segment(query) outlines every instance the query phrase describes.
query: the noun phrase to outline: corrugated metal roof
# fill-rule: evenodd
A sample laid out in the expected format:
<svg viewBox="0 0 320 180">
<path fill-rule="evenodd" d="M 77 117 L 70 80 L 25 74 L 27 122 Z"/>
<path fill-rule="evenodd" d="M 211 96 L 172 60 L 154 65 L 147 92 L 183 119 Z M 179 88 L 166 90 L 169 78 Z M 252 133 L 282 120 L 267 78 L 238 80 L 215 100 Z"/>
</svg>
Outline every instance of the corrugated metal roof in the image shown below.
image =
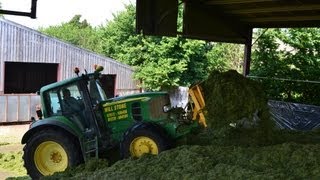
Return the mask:
<svg viewBox="0 0 320 180">
<path fill-rule="evenodd" d="M 166 35 L 173 36 L 180 34 L 186 37 L 215 41 L 240 43 L 244 43 L 250 38 L 250 32 L 252 28 L 299 27 L 320 27 L 320 0 L 184 0 L 179 4 L 184 6 L 183 21 L 183 32 L 177 32 L 177 24 L 178 0 L 137 0 L 137 31 L 145 34 L 154 35 Z"/>
<path fill-rule="evenodd" d="M 4 62 L 11 62 L 54 63 L 59 64 L 59 71 L 58 75 L 60 80 L 74 76 L 73 69 L 74 67 L 78 67 L 82 70 L 87 69 L 90 73 L 93 69 L 93 65 L 98 64 L 104 66 L 103 74 L 116 74 L 116 89 L 119 90 L 132 89 L 136 91 L 138 82 L 133 79 L 133 69 L 129 66 L 107 57 L 97 54 L 85 49 L 77 47 L 68 43 L 46 35 L 32 29 L 13 22 L 11 21 L 0 18 L 0 93 L 3 92 L 4 86 L 1 82 L 4 78 Z"/>
<path fill-rule="evenodd" d="M 62 80 L 74 76 L 73 68 L 78 66 L 81 70 L 86 69 L 90 72 L 93 71 L 93 65 L 98 64 L 104 66 L 103 74 L 116 74 L 116 82 L 115 86 L 116 94 L 121 95 L 136 93 L 140 91 L 138 86 L 139 82 L 133 79 L 133 69 L 129 66 L 121 63 L 110 58 L 99 55 L 85 49 L 74 46 L 70 44 L 43 34 L 37 31 L 11 21 L 0 18 L 0 123 L 8 123 L 29 121 L 30 116 L 35 116 L 35 107 L 40 103 L 39 100 L 40 97 L 34 94 L 4 94 L 5 67 L 7 62 L 32 63 L 49 63 L 58 64 L 58 80 Z"/>
<path fill-rule="evenodd" d="M 111 58 L 103 56 L 89 50 L 79 47 L 73 45 L 69 43 L 50 36 L 49 36 L 38 31 L 22 25 L 6 19 L 2 18 L 0 18 L 0 28 L 2 29 L 6 28 L 3 26 L 10 25 L 14 28 L 17 28 L 23 31 L 25 32 L 23 33 L 31 33 L 38 37 L 33 41 L 44 41 L 47 39 L 48 39 L 52 42 L 49 43 L 56 43 L 60 46 L 65 46 L 69 48 L 83 52 L 92 56 L 98 57 L 110 62 L 110 63 L 115 64 L 122 67 L 132 71 L 132 68 L 129 66 L 125 64 L 119 62 Z M 11 35 L 14 36 L 14 34 Z"/>
</svg>

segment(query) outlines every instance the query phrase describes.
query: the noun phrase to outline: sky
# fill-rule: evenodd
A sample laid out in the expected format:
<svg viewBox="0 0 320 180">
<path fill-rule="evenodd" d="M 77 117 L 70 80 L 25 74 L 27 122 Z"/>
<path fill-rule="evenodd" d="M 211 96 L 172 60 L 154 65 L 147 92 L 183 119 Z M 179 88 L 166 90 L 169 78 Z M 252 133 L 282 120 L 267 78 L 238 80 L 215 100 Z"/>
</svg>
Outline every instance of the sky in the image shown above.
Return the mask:
<svg viewBox="0 0 320 180">
<path fill-rule="evenodd" d="M 29 17 L 21 16 L 5 15 L 3 16 L 7 19 L 26 26 L 31 28 L 36 29 L 40 27 L 47 27 L 53 25 L 58 25 L 64 22 L 68 22 L 74 15 L 78 14 L 82 15 L 82 18 L 87 20 L 92 26 L 97 26 L 105 23 L 113 18 L 112 14 L 124 10 L 126 4 L 135 3 L 135 0 L 37 0 L 37 10 L 36 19 L 32 19 Z M 0 0 L 2 8 L 0 9 L 8 10 L 30 12 L 31 4 L 31 0 Z"/>
</svg>

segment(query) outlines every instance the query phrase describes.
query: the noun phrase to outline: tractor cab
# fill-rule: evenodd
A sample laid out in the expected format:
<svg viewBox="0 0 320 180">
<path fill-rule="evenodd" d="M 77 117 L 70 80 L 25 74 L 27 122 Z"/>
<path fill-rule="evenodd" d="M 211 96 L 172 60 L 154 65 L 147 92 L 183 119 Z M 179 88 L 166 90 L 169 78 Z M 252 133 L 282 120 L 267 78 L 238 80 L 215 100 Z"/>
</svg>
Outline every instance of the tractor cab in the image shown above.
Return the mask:
<svg viewBox="0 0 320 180">
<path fill-rule="evenodd" d="M 66 80 L 53 84 L 41 88 L 40 93 L 42 105 L 43 118 L 57 117 L 61 116 L 65 117 L 75 124 L 76 128 L 83 132 L 89 129 L 93 130 L 97 130 L 98 127 L 96 123 L 97 119 L 102 118 L 98 111 L 99 109 L 99 102 L 104 101 L 107 99 L 105 94 L 100 85 L 98 79 L 99 74 L 97 72 L 89 74 L 84 74 L 75 78 L 70 79 Z M 100 119 L 101 122 L 104 122 L 103 119 Z M 100 131 L 96 131 L 97 133 Z"/>
</svg>

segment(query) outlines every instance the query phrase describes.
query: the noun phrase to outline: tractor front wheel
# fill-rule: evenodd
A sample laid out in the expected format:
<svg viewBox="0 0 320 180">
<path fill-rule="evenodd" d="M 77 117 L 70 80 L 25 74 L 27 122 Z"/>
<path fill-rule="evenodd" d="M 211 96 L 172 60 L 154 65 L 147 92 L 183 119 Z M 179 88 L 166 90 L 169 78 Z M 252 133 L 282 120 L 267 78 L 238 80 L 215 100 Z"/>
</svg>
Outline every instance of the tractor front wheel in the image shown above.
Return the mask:
<svg viewBox="0 0 320 180">
<path fill-rule="evenodd" d="M 81 162 L 81 154 L 79 148 L 75 142 L 73 137 L 69 137 L 66 133 L 59 131 L 51 129 L 47 129 L 39 132 L 33 135 L 28 141 L 24 148 L 24 153 L 23 157 L 24 161 L 24 165 L 28 173 L 32 179 L 38 179 L 43 176 L 51 175 L 56 172 L 64 171 L 67 167 L 71 167 L 77 165 Z"/>
<path fill-rule="evenodd" d="M 137 158 L 141 157 L 144 154 L 150 154 L 157 155 L 161 152 L 169 148 L 169 144 L 166 140 L 161 134 L 156 131 L 151 131 L 148 129 L 137 129 L 127 134 L 123 141 L 121 143 L 121 147 L 120 149 L 122 158 L 134 157 Z"/>
</svg>

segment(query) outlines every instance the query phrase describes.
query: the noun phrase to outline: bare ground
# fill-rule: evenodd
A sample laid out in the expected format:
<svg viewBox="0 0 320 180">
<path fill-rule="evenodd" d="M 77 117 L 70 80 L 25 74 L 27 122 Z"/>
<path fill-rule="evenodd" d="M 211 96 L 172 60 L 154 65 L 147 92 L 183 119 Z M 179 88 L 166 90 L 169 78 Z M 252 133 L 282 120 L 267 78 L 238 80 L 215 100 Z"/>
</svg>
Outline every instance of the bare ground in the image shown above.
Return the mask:
<svg viewBox="0 0 320 180">
<path fill-rule="evenodd" d="M 4 180 L 9 177 L 13 177 L 17 175 L 14 174 L 9 172 L 2 171 L 0 168 L 0 180 Z"/>
<path fill-rule="evenodd" d="M 3 125 L 0 125 L 0 144 L 1 142 L 16 143 L 20 143 L 23 135 L 28 129 L 29 128 L 29 124 L 24 124 L 26 125 L 11 125 L 7 126 Z"/>
</svg>

